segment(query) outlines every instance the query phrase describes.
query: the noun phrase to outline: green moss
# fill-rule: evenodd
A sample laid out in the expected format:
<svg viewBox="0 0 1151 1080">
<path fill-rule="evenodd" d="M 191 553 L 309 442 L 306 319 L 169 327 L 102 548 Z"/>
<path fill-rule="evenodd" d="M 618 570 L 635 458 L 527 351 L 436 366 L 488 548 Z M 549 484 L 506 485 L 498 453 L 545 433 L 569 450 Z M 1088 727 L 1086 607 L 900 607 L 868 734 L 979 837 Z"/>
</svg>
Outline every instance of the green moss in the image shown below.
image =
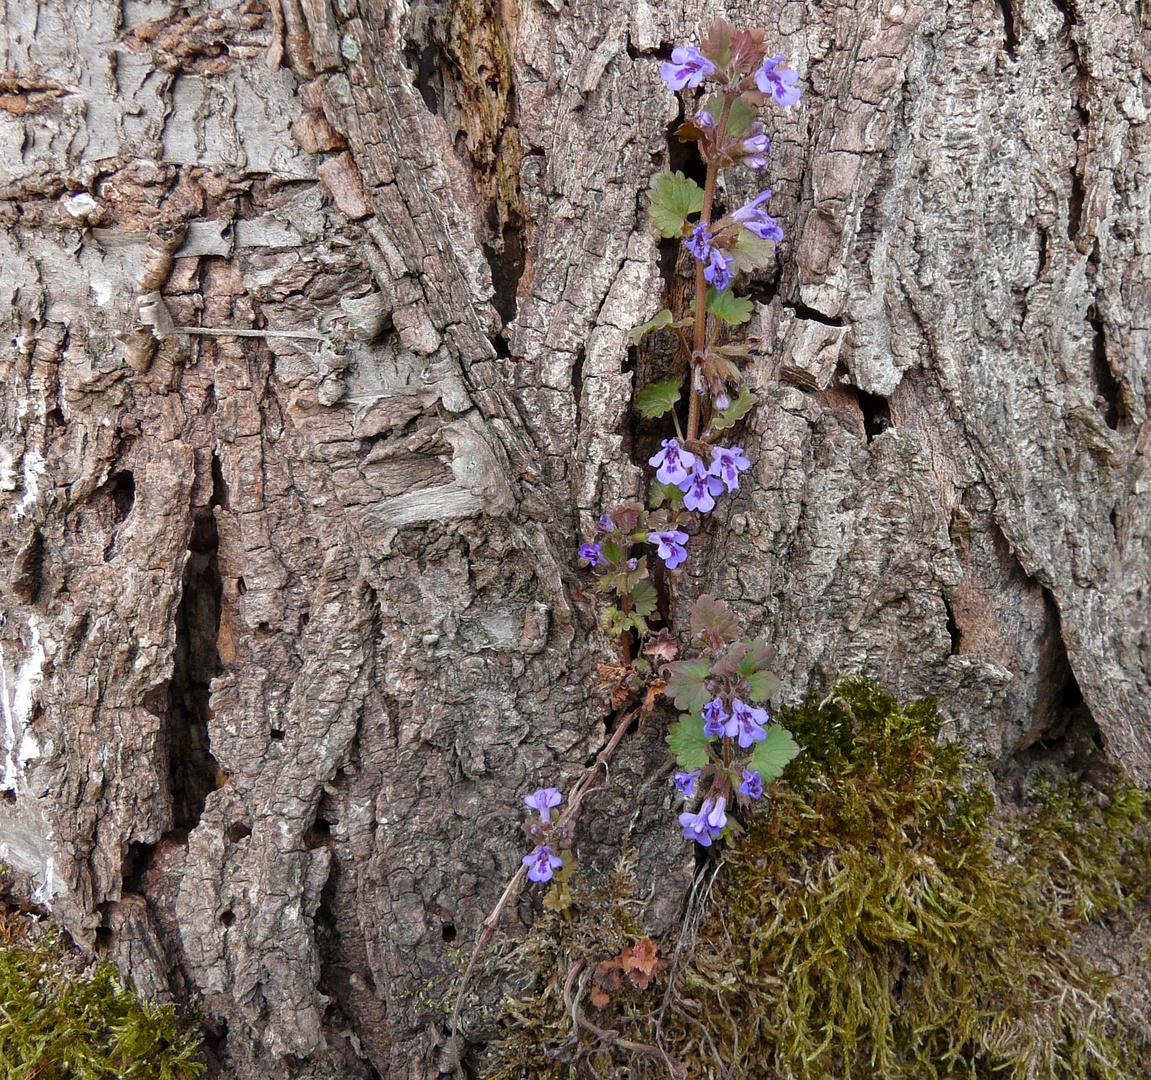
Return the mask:
<svg viewBox="0 0 1151 1080">
<path fill-rule="evenodd" d="M 173 1008 L 143 1002 L 118 979 L 114 966 L 106 959 L 89 971 L 77 972 L 56 935 L 47 934 L 34 941 L 11 940 L 0 946 L 0 1075 L 23 1080 L 174 1080 L 198 1077 L 203 1070 L 196 1053 L 198 1036 L 179 1030 Z"/>
<path fill-rule="evenodd" d="M 1147 897 L 1151 860 L 1150 799 L 1116 773 L 1073 784 L 1050 773 L 1031 785 L 1022 814 L 997 816 L 987 776 L 954 745 L 939 747 L 936 709 L 924 702 L 903 707 L 868 680 L 856 679 L 779 717 L 805 750 L 770 792 L 770 805 L 752 814 L 737 847 L 731 848 L 675 979 L 667 1010 L 660 1009 L 667 981 L 598 1022 L 641 1042 L 657 1041 L 692 1075 L 804 1080 L 984 1080 L 1124 1080 L 1151 1075 L 1149 1048 L 1119 1022 L 1110 979 L 1077 954 L 1078 936 L 1090 921 L 1127 911 Z M 594 937 L 603 912 L 590 903 L 572 915 L 579 931 L 544 920 L 520 949 L 534 976 L 534 995 L 509 1005 L 504 1036 L 491 1050 L 492 1078 L 581 1075 L 575 1064 L 593 1040 L 575 1037 L 557 994 L 557 967 L 542 962 L 549 948 L 560 949 L 559 968 L 580 953 L 612 947 Z M 566 1046 L 570 1072 L 539 1069 L 541 1048 Z M 601 1076 L 609 1051 L 597 1042 Z"/>
</svg>

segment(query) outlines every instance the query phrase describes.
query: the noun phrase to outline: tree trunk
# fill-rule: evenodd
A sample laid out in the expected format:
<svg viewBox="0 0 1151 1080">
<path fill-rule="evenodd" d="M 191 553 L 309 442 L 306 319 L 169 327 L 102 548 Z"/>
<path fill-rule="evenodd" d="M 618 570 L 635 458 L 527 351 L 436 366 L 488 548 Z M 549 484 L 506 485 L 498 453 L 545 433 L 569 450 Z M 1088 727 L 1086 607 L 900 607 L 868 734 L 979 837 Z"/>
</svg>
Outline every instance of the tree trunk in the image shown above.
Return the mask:
<svg viewBox="0 0 1151 1080">
<path fill-rule="evenodd" d="M 236 4 L 8 2 L 0 123 L 4 151 L 2 488 L 4 768 L 0 858 L 82 945 L 106 950 L 155 998 L 202 1001 L 223 1076 L 433 1077 L 447 1065 L 440 1000 L 457 972 L 447 946 L 469 946 L 523 854 L 522 795 L 543 784 L 564 789 L 603 743 L 610 708 L 595 667 L 612 656 L 574 550 L 601 510 L 641 493 L 662 429 L 636 418 L 631 397 L 671 362 L 658 346 L 630 350 L 626 333 L 682 289 L 676 249 L 649 230 L 644 191 L 657 171 L 692 166 L 669 131 L 682 105 L 659 79 L 659 61 L 715 15 L 710 5 L 538 0 L 243 0 Z M 702 527 L 673 590 L 679 607 L 705 591 L 724 598 L 777 648 L 782 701 L 865 667 L 901 696 L 936 694 L 958 737 L 1009 766 L 1097 741 L 1143 781 L 1151 777 L 1151 436 L 1149 395 L 1151 17 L 1132 0 L 977 0 L 972 4 L 733 4 L 725 13 L 737 25 L 761 26 L 802 76 L 802 105 L 770 115 L 772 210 L 787 230 L 775 276 L 752 279 L 759 347 L 746 378 L 762 400 L 739 434 L 754 469 Z M 627 738 L 582 821 L 577 854 L 589 873 L 609 868 L 625 841 L 637 851 L 653 929 L 673 925 L 693 861 L 672 814 L 664 729 L 648 721 Z M 720 196 L 734 205 L 757 190 L 749 173 Z"/>
</svg>

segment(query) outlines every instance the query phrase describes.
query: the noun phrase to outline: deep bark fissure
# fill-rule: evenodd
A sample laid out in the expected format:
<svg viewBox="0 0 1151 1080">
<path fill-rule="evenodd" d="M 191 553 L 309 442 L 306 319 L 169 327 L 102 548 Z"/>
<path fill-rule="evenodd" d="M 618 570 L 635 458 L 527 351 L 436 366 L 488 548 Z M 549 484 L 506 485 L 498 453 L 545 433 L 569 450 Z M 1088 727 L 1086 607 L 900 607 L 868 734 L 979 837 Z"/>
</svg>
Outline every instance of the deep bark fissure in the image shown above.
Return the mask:
<svg viewBox="0 0 1151 1080">
<path fill-rule="evenodd" d="M 173 672 L 169 687 L 168 738 L 174 827 L 188 831 L 198 824 L 207 795 L 218 786 L 219 766 L 211 753 L 208 727 L 211 680 L 222 670 L 216 644 L 220 623 L 223 586 L 218 567 L 218 534 L 214 515 L 210 507 L 195 511 L 181 599 L 176 618 L 176 644 Z"/>
<path fill-rule="evenodd" d="M 1108 427 L 1117 431 L 1124 417 L 1122 392 L 1108 361 L 1105 326 L 1098 299 L 1087 311 L 1087 320 L 1092 329 L 1092 374 L 1095 386 L 1097 405 Z"/>
</svg>

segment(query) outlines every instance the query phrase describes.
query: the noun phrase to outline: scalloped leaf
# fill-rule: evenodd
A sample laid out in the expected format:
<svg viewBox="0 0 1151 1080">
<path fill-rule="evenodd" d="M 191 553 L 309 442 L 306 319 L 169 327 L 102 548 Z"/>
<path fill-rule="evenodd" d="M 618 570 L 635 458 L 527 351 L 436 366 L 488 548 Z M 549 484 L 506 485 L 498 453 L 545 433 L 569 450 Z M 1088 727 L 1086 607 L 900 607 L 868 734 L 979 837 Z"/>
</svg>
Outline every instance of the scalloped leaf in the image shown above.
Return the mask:
<svg viewBox="0 0 1151 1080">
<path fill-rule="evenodd" d="M 703 636 L 710 648 L 717 649 L 724 643 L 738 638 L 738 626 L 734 615 L 725 603 L 704 593 L 692 605 L 690 615 L 690 624 L 692 637 Z"/>
<path fill-rule="evenodd" d="M 632 601 L 634 609 L 639 615 L 646 617 L 652 614 L 658 606 L 658 594 L 650 581 L 642 580 L 635 585 L 632 595 Z"/>
<path fill-rule="evenodd" d="M 683 235 L 688 215 L 702 212 L 704 196 L 703 190 L 697 183 L 680 172 L 656 175 L 649 189 L 650 205 L 649 213 L 652 223 L 664 238 L 678 238 Z"/>
<path fill-rule="evenodd" d="M 713 416 L 709 426 L 711 431 L 717 431 L 729 429 L 746 416 L 758 401 L 758 397 L 744 386 L 740 391 L 738 397 L 724 410 Z"/>
<path fill-rule="evenodd" d="M 775 243 L 770 240 L 761 239 L 746 229 L 741 229 L 734 247 L 729 253 L 734 260 L 733 276 L 739 273 L 750 273 L 756 270 L 766 269 L 774 264 Z"/>
<path fill-rule="evenodd" d="M 687 771 L 702 768 L 709 763 L 710 757 L 707 748 L 709 737 L 704 734 L 704 721 L 701 714 L 683 714 L 678 721 L 670 726 L 666 740 L 679 765 Z"/>
<path fill-rule="evenodd" d="M 645 419 L 658 418 L 670 412 L 681 397 L 682 379 L 672 378 L 651 384 L 638 393 L 636 397 L 636 408 Z"/>
<path fill-rule="evenodd" d="M 711 695 L 704 686 L 704 680 L 709 674 L 709 663 L 704 657 L 669 663 L 660 671 L 668 680 L 668 684 L 664 691 L 665 695 L 672 698 L 677 708 L 691 712 L 698 712 L 711 699 Z"/>
<path fill-rule="evenodd" d="M 665 484 L 657 480 L 653 480 L 649 488 L 649 507 L 653 510 L 659 509 L 666 501 L 670 500 L 669 505 L 672 510 L 682 510 L 684 505 L 683 500 L 684 494 L 682 490 L 673 484 Z"/>
<path fill-rule="evenodd" d="M 756 743 L 749 765 L 750 769 L 758 771 L 765 785 L 777 779 L 786 765 L 798 755 L 800 748 L 787 730 L 777 724 L 774 724 L 767 729 L 766 739 Z"/>
<path fill-rule="evenodd" d="M 730 325 L 738 325 L 750 321 L 754 308 L 754 304 L 748 297 L 736 297 L 729 288 L 722 293 L 717 293 L 713 286 L 707 289 L 706 307 L 708 311 Z"/>
<path fill-rule="evenodd" d="M 760 703 L 770 700 L 779 688 L 780 680 L 775 674 L 769 671 L 759 671 L 747 677 L 749 688 L 748 695 L 753 702 Z"/>
<path fill-rule="evenodd" d="M 638 345 L 644 336 L 648 333 L 671 325 L 674 320 L 671 310 L 662 309 L 650 320 L 633 328 L 628 334 L 629 339 L 632 345 Z"/>
</svg>

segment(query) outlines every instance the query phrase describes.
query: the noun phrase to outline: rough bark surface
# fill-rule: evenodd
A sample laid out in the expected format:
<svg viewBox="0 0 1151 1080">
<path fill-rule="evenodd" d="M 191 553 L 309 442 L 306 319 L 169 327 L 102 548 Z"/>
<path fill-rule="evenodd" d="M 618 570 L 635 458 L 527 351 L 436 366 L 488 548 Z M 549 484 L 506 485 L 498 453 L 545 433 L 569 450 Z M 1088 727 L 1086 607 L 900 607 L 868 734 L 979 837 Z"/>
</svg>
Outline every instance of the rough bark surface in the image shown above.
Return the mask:
<svg viewBox="0 0 1151 1080">
<path fill-rule="evenodd" d="M 629 351 L 626 333 L 682 288 L 675 253 L 648 230 L 644 192 L 653 173 L 686 164 L 667 133 L 681 106 L 658 79 L 658 61 L 718 12 L 708 5 L 528 0 L 243 0 L 239 3 L 6 2 L 0 44 L 0 320 L 3 781 L 0 857 L 83 945 L 108 950 L 150 995 L 203 1002 L 225 1076 L 436 1076 L 444 1060 L 442 1014 L 426 1010 L 456 972 L 446 946 L 468 942 L 520 860 L 521 795 L 542 783 L 564 787 L 602 743 L 609 709 L 594 672 L 606 649 L 572 552 L 599 509 L 639 492 L 658 431 L 635 420 L 631 395 L 669 363 L 657 346 Z M 803 76 L 803 104 L 774 116 L 769 176 L 786 234 L 776 274 L 753 282 L 761 347 L 747 375 L 762 401 L 739 436 L 756 467 L 708 523 L 675 590 L 680 603 L 708 590 L 777 644 L 784 699 L 865 666 L 901 695 L 937 693 L 960 738 L 1009 762 L 1095 738 L 1142 780 L 1151 779 L 1151 140 L 1151 16 L 1133 0 L 812 3 L 729 4 L 730 20 L 761 26 Z M 692 858 L 672 826 L 662 730 L 651 724 L 628 739 L 581 829 L 582 865 L 605 868 L 630 835 L 657 929 L 673 922 Z M 720 194 L 732 203 L 754 193 L 750 175 Z"/>
</svg>

